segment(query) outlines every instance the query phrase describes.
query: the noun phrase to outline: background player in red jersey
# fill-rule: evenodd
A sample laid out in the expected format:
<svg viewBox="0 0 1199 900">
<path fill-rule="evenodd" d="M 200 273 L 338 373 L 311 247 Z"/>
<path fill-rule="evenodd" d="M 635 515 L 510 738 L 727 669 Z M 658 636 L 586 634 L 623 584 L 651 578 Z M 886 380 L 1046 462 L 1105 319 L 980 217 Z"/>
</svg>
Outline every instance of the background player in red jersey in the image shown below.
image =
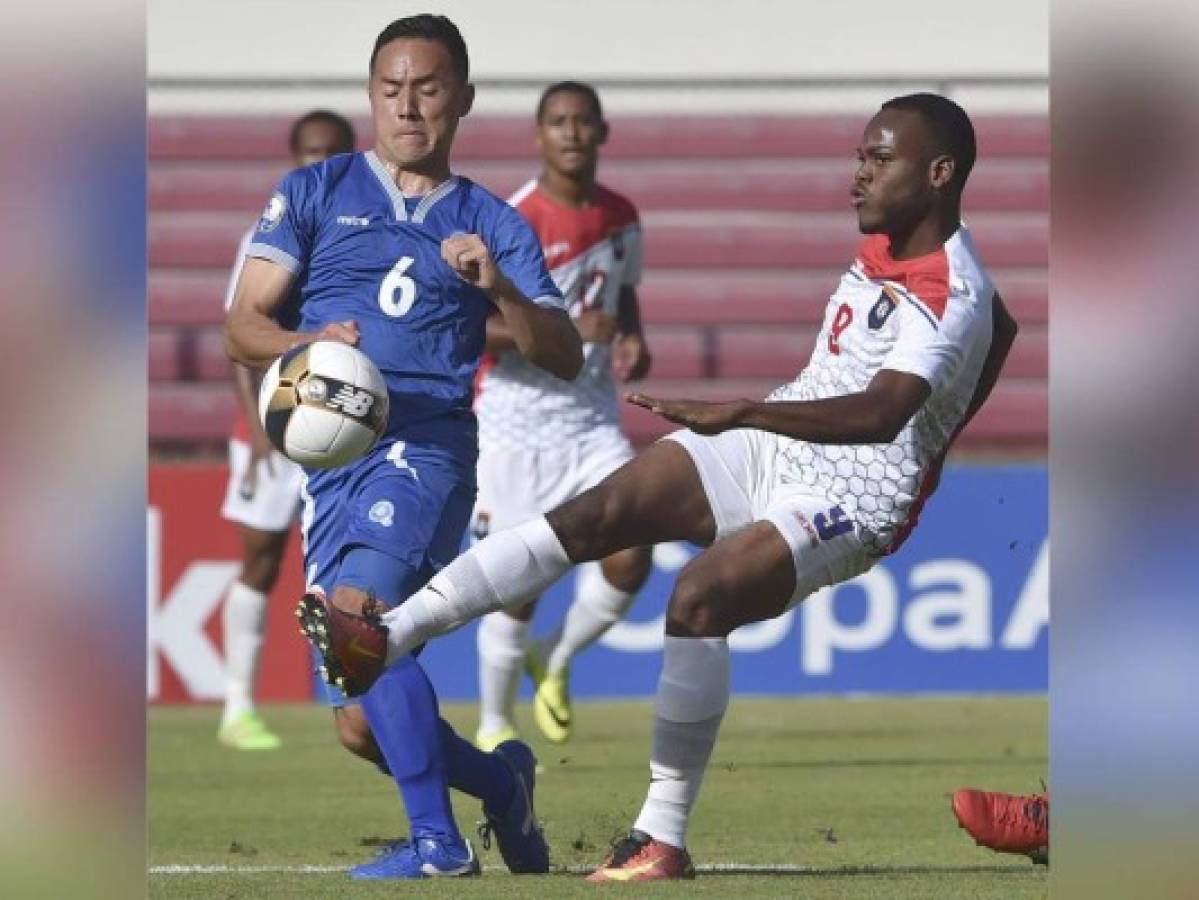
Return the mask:
<svg viewBox="0 0 1199 900">
<path fill-rule="evenodd" d="M 531 223 L 584 344 L 585 364 L 576 379 L 567 383 L 529 364 L 520 356 L 500 315 L 492 315 L 487 326 L 490 361 L 480 373 L 475 409 L 480 425 L 479 495 L 471 530 L 479 538 L 541 515 L 595 485 L 633 457 L 633 449 L 621 429 L 615 379 L 630 382 L 646 375 L 652 360 L 641 327 L 636 287 L 641 275 L 642 237 L 637 212 L 630 201 L 596 181 L 600 148 L 609 134 L 598 95 L 591 85 L 566 80 L 546 87 L 536 109 L 536 142 L 544 165 L 541 174 L 518 190 L 510 201 Z M 551 742 L 567 741 L 573 726 L 568 677 L 570 660 L 624 616 L 651 569 L 650 547 L 623 550 L 580 568 L 576 597 L 559 628 L 528 647 L 528 628 L 535 604 L 483 618 L 478 633 L 481 718 L 476 743 L 485 750 L 516 736 L 513 709 L 522 667 L 527 667 L 535 682 L 534 715 L 539 728 Z"/>
<path fill-rule="evenodd" d="M 811 359 L 797 379 L 760 402 L 745 399 L 716 403 L 635 396 L 630 399 L 683 426 L 587 492 L 542 517 L 488 537 L 441 571 L 421 590 L 381 617 L 338 611 L 322 651 L 362 690 L 381 675 L 382 666 L 357 664 L 344 650 L 355 641 L 367 640 L 392 663 L 414 646 L 483 613 L 519 604 L 579 562 L 600 558 L 624 548 L 683 538 L 708 547 L 680 573 L 668 605 L 647 797 L 632 829 L 590 878 L 595 881 L 644 881 L 695 876 L 685 845 L 687 828 L 730 696 L 729 633 L 745 624 L 777 617 L 818 589 L 859 575 L 902 544 L 936 482 L 941 462 L 954 438 L 990 395 L 1015 336 L 1015 327 L 981 263 L 961 217 L 961 196 L 976 155 L 973 125 L 959 105 L 935 94 L 914 94 L 889 100 L 865 126 L 850 194 L 865 241 L 832 293 Z"/>
<path fill-rule="evenodd" d="M 225 597 L 222 611 L 226 673 L 226 697 L 217 739 L 223 744 L 240 750 L 268 750 L 280 747 L 280 738 L 269 730 L 255 711 L 254 691 L 263 641 L 268 597 L 276 583 L 290 530 L 299 515 L 303 477 L 302 469 L 275 450 L 264 431 L 257 414 L 257 376 L 248 368 L 233 362 L 234 387 L 238 402 L 238 416 L 229 444 L 230 475 L 221 515 L 238 526 L 243 548 L 242 569 Z M 303 167 L 355 149 L 355 132 L 349 120 L 329 110 L 313 110 L 294 121 L 289 134 L 289 151 L 294 168 Z M 245 250 L 255 231 L 252 227 L 241 240 L 226 292 L 225 309 L 229 310 L 245 256 Z M 295 318 L 295 308 L 288 303 L 280 314 L 283 319 Z"/>
</svg>

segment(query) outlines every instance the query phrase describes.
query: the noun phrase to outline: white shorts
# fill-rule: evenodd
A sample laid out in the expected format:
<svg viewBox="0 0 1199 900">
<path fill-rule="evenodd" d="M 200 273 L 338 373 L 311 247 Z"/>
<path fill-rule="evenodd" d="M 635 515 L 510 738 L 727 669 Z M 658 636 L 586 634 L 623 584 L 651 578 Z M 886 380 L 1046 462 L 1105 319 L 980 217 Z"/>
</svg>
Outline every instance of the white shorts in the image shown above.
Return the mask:
<svg viewBox="0 0 1199 900">
<path fill-rule="evenodd" d="M 225 519 L 256 530 L 274 532 L 287 531 L 296 520 L 300 509 L 300 493 L 304 477 L 303 468 L 277 452 L 272 452 L 270 472 L 265 461 L 259 461 L 257 468 L 257 479 L 252 495 L 244 495 L 242 487 L 250 459 L 250 445 L 238 439 L 230 439 L 229 445 L 230 475 L 221 514 Z"/>
<path fill-rule="evenodd" d="M 813 494 L 810 487 L 780 480 L 776 467 L 777 440 L 771 433 L 750 429 L 741 429 L 706 437 L 687 430 L 673 432 L 662 439 L 678 442 L 688 453 L 695 464 L 715 520 L 717 540 L 736 533 L 761 520 L 774 525 L 791 549 L 798 584 L 788 609 L 822 587 L 845 581 L 869 569 L 875 561 L 859 538 L 856 526 L 830 497 Z"/>
<path fill-rule="evenodd" d="M 478 465 L 478 497 L 472 522 L 472 535 L 477 541 L 491 532 L 503 530 L 550 511 L 597 484 L 633 457 L 633 449 L 622 433 L 611 430 L 582 443 L 572 443 L 550 450 L 481 449 Z"/>
</svg>

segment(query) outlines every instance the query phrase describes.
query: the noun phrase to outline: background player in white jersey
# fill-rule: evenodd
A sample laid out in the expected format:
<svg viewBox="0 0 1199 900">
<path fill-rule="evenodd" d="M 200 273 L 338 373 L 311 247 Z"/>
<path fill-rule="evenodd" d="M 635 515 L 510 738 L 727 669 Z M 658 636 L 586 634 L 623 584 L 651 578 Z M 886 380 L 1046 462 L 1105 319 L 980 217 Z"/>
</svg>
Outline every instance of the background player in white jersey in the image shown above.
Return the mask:
<svg viewBox="0 0 1199 900">
<path fill-rule="evenodd" d="M 729 634 L 741 625 L 778 616 L 821 587 L 854 577 L 900 545 L 933 487 L 949 444 L 992 391 L 1016 331 L 981 264 L 960 215 L 961 195 L 976 154 L 973 127 L 960 106 L 935 94 L 914 94 L 889 100 L 865 127 L 851 192 L 860 230 L 868 235 L 830 299 L 812 358 L 797 380 L 762 402 L 744 400 L 716 403 L 632 396 L 632 400 L 688 428 L 656 443 L 596 487 L 546 515 L 479 542 L 391 613 L 340 620 L 331 645 L 345 664 L 350 640 L 370 641 L 389 661 L 353 667 L 356 681 L 367 685 L 413 645 L 459 625 L 471 616 L 520 603 L 572 566 L 629 547 L 682 539 L 709 546 L 680 573 L 667 608 L 663 669 L 658 688 L 648 796 L 632 830 L 590 878 L 597 881 L 643 881 L 695 875 L 685 847 L 686 829 L 729 698 Z"/>
<path fill-rule="evenodd" d="M 652 360 L 641 327 L 636 287 L 640 279 L 642 254 L 641 231 L 636 210 L 628 200 L 595 181 L 600 147 L 609 135 L 598 96 L 590 85 L 567 80 L 546 87 L 536 109 L 536 140 L 544 170 L 509 200 L 531 223 L 584 344 L 585 367 L 573 382 L 563 382 L 521 358 L 501 316 L 488 319 L 489 362 L 481 371 L 475 408 L 480 425 L 479 496 L 472 528 L 477 539 L 545 513 L 601 481 L 634 456 L 632 448 L 620 428 L 615 378 L 628 382 L 646 376 Z M 527 666 L 535 682 L 534 718 L 547 739 L 560 743 L 570 736 L 573 725 L 568 683 L 569 661 L 622 617 L 650 572 L 651 554 L 648 546 L 623 550 L 581 567 L 575 599 L 558 629 L 527 647 L 528 630 L 535 603 L 484 617 L 478 632 L 481 719 L 476 743 L 485 750 L 516 736 L 513 709 L 522 667 Z"/>
<path fill-rule="evenodd" d="M 268 750 L 280 747 L 280 738 L 268 729 L 255 711 L 254 692 L 265 629 L 267 600 L 277 580 L 290 529 L 299 515 L 303 470 L 274 449 L 262 427 L 257 414 L 257 377 L 249 368 L 233 362 L 234 385 L 239 409 L 229 445 L 230 476 L 221 515 L 238 526 L 243 546 L 242 568 L 225 598 L 222 613 L 226 672 L 226 697 L 217 739 L 223 744 L 241 750 Z M 355 133 L 349 120 L 329 110 L 313 110 L 294 121 L 289 134 L 289 154 L 294 167 L 303 167 L 355 149 Z M 254 227 L 241 240 L 225 297 L 225 310 L 229 309 Z M 289 304 L 280 312 L 286 327 L 295 328 L 298 321 L 296 308 Z"/>
</svg>

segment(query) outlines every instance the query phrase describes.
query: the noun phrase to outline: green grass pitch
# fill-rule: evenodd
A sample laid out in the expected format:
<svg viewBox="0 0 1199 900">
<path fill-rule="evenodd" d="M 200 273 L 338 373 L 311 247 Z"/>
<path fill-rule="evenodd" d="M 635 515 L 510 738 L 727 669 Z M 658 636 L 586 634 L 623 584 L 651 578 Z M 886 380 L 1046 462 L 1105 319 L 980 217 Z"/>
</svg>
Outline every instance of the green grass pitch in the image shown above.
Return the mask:
<svg viewBox="0 0 1199 900">
<path fill-rule="evenodd" d="M 589 885 L 578 873 L 601 859 L 610 841 L 629 827 L 645 794 L 652 711 L 650 702 L 579 703 L 576 736 L 563 747 L 540 741 L 523 709 L 521 723 L 544 766 L 536 797 L 557 872 L 544 876 L 509 877 L 495 849 L 480 853 L 485 869 L 482 879 L 363 884 L 349 881 L 343 868 L 371 857 L 378 843 L 402 835 L 405 824 L 392 782 L 339 749 L 325 708 L 299 705 L 264 708 L 264 718 L 284 736 L 284 750 L 257 754 L 228 751 L 215 743 L 215 707 L 152 708 L 148 718 L 149 893 L 153 897 L 367 897 L 409 894 L 436 897 L 592 897 L 598 892 L 657 897 L 945 898 L 1040 898 L 1048 896 L 1047 871 L 1020 857 L 999 856 L 976 846 L 957 826 L 947 796 L 959 785 L 1029 793 L 1047 773 L 1046 701 L 1040 697 L 907 699 L 733 699 L 692 824 L 689 847 L 701 873 L 697 881 L 621 887 Z M 474 706 L 447 704 L 442 712 L 465 735 L 473 735 Z M 454 805 L 464 833 L 479 818 L 478 802 L 459 796 Z M 735 872 L 701 870 L 719 863 L 741 868 Z"/>
</svg>

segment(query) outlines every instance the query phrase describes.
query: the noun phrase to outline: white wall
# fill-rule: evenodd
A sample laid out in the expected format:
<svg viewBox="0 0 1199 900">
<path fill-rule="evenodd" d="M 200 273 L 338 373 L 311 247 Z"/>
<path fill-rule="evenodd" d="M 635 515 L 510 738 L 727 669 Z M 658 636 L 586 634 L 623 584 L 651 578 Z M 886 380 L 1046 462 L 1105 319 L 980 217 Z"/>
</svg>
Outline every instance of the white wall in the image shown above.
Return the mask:
<svg viewBox="0 0 1199 900">
<path fill-rule="evenodd" d="M 747 111 L 868 108 L 898 90 L 925 86 L 947 90 L 974 107 L 1044 110 L 1047 106 L 1048 16 L 1044 0 L 1006 0 L 1002 3 L 862 0 L 853 3 L 774 0 L 597 0 L 447 0 L 432 8 L 456 20 L 470 47 L 481 112 L 526 111 L 541 84 L 566 76 L 597 81 L 611 110 L 728 109 Z M 375 35 L 392 18 L 421 9 L 378 0 L 148 0 L 150 111 L 290 111 L 324 102 L 352 112 L 365 109 L 364 72 Z"/>
</svg>

